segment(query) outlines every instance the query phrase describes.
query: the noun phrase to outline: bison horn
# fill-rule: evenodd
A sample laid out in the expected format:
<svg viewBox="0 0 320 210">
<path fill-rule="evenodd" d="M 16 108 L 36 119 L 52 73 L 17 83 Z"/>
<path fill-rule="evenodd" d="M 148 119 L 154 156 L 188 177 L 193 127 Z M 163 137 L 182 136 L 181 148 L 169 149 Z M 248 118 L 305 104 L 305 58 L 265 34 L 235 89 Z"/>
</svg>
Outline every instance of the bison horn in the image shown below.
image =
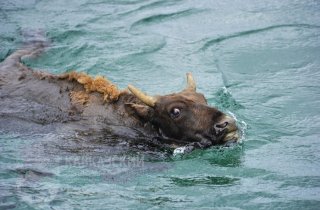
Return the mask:
<svg viewBox="0 0 320 210">
<path fill-rule="evenodd" d="M 152 107 L 154 107 L 156 102 L 156 99 L 153 97 L 147 95 L 138 89 L 131 85 L 128 85 L 128 88 L 132 93 L 133 94 L 144 103 L 149 106 Z"/>
<path fill-rule="evenodd" d="M 196 85 L 191 73 L 187 73 L 187 86 L 186 90 L 190 90 L 195 92 L 196 90 Z"/>
</svg>

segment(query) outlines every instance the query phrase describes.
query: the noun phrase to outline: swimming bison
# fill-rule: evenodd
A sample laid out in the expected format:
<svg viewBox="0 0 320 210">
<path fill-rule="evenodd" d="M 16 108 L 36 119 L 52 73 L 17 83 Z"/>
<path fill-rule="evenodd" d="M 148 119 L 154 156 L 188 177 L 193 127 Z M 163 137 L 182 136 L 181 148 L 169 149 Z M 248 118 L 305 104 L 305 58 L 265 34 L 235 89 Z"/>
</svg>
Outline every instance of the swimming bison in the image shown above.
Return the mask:
<svg viewBox="0 0 320 210">
<path fill-rule="evenodd" d="M 195 148 L 206 148 L 214 145 L 237 141 L 238 133 L 235 120 L 217 109 L 209 106 L 203 94 L 196 92 L 196 85 L 191 73 L 187 73 L 187 85 L 185 89 L 178 93 L 160 96 L 150 96 L 133 86 L 128 84 L 128 90 L 120 90 L 113 84 L 105 78 L 100 76 L 93 78 L 84 73 L 71 72 L 59 75 L 54 75 L 40 71 L 32 70 L 21 63 L 21 58 L 37 56 L 45 49 L 45 42 L 34 42 L 21 49 L 16 51 L 7 57 L 0 65 L 0 112 L 1 120 L 0 124 L 3 129 L 6 125 L 9 130 L 19 129 L 14 123 L 21 121 L 25 122 L 24 125 L 31 123 L 46 127 L 50 133 L 50 129 L 61 132 L 68 130 L 102 130 L 106 127 L 111 128 L 107 132 L 113 132 L 120 136 L 135 138 L 140 135 L 154 140 L 159 145 L 168 145 L 172 148 L 186 146 L 191 150 Z"/>
</svg>

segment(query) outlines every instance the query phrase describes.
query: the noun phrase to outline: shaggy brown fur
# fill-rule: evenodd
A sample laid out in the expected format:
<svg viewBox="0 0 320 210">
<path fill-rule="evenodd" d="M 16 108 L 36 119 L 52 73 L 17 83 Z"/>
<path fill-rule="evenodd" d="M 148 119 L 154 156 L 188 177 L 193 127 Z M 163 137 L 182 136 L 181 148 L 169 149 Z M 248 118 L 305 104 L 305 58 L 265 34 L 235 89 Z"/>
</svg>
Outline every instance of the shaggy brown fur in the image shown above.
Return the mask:
<svg viewBox="0 0 320 210">
<path fill-rule="evenodd" d="M 91 77 L 85 73 L 80 73 L 76 72 L 72 72 L 63 74 L 64 75 L 57 76 L 61 79 L 67 79 L 71 81 L 74 80 L 83 85 L 86 92 L 88 93 L 93 92 L 97 92 L 102 94 L 105 102 L 113 102 L 118 100 L 120 95 L 124 92 L 122 91 L 121 91 L 113 84 L 107 79 L 105 77 L 101 76 L 96 76 L 95 78 Z"/>
<path fill-rule="evenodd" d="M 69 97 L 70 95 L 70 97 L 72 104 L 86 105 L 89 99 L 89 97 L 88 93 L 87 93 L 83 91 L 71 91 Z"/>
<path fill-rule="evenodd" d="M 81 92 L 71 92 L 70 97 L 73 102 L 84 105 L 88 102 L 89 98 L 88 93 L 95 92 L 101 93 L 103 97 L 103 102 L 113 102 L 117 101 L 122 94 L 127 92 L 126 90 L 122 91 L 117 88 L 116 86 L 103 76 L 97 76 L 94 78 L 82 72 L 77 72 L 73 71 L 68 73 L 66 73 L 59 75 L 54 75 L 49 73 L 43 72 L 34 71 L 33 74 L 38 78 L 42 80 L 47 78 L 48 79 L 66 79 L 70 81 L 75 81 L 84 86 L 85 92 L 79 91 Z"/>
</svg>

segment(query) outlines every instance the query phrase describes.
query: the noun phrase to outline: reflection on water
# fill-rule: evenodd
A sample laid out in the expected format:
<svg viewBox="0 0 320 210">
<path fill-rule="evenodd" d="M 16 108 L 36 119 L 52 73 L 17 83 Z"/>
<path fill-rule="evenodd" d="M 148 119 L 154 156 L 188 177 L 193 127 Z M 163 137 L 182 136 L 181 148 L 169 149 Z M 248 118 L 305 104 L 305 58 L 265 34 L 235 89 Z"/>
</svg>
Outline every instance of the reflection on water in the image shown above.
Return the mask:
<svg viewBox="0 0 320 210">
<path fill-rule="evenodd" d="M 185 72 L 192 71 L 200 92 L 204 93 L 209 103 L 236 117 L 243 134 L 241 144 L 226 148 L 215 147 L 204 151 L 197 151 L 181 157 L 172 157 L 165 148 L 158 149 L 153 142 L 131 131 L 131 139 L 123 139 L 112 133 L 113 126 L 98 132 L 87 129 L 76 132 L 68 127 L 51 124 L 43 126 L 0 116 L 0 209 L 73 209 L 100 209 L 197 208 L 286 209 L 318 209 L 320 205 L 319 193 L 320 159 L 319 135 L 320 71 L 320 47 L 319 2 L 310 0 L 294 1 L 214 1 L 210 0 L 194 1 L 133 0 L 117 1 L 112 0 L 88 1 L 11 0 L 0 2 L 0 61 L 23 43 L 23 35 L 30 29 L 39 29 L 49 37 L 51 45 L 44 55 L 35 60 L 23 60 L 27 65 L 54 73 L 60 73 L 74 69 L 94 75 L 98 74 L 106 76 L 121 88 L 125 88 L 129 83 L 137 84 L 149 93 L 154 95 L 175 92 L 183 88 Z M 23 111 L 23 116 L 31 113 Z"/>
</svg>

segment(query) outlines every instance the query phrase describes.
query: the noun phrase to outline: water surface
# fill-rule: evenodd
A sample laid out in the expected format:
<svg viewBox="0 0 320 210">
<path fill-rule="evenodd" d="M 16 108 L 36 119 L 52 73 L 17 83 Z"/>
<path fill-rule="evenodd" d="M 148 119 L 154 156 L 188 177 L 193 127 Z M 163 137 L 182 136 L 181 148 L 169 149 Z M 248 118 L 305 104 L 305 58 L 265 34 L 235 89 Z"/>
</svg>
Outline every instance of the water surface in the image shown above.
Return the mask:
<svg viewBox="0 0 320 210">
<path fill-rule="evenodd" d="M 204 151 L 196 151 L 184 157 L 174 157 L 161 152 L 144 151 L 125 145 L 112 144 L 115 140 L 112 135 L 96 134 L 89 137 L 85 133 L 69 138 L 49 132 L 38 133 L 35 126 L 22 131 L 7 131 L 5 123 L 0 124 L 0 209 L 150 209 L 319 209 L 320 203 L 320 69 L 320 2 L 315 0 L 283 1 L 211 1 L 171 0 L 167 1 L 153 0 L 75 0 L 71 1 L 55 0 L 13 0 L 0 2 L 0 61 L 22 44 L 24 31 L 35 29 L 43 31 L 53 43 L 44 55 L 35 60 L 24 61 L 27 65 L 54 73 L 60 73 L 71 70 L 84 71 L 92 75 L 105 75 L 122 89 L 132 83 L 151 94 L 164 94 L 181 90 L 185 83 L 185 72 L 192 71 L 197 82 L 199 91 L 205 94 L 210 104 L 235 115 L 244 133 L 241 144 L 231 148 L 214 148 Z"/>
</svg>

